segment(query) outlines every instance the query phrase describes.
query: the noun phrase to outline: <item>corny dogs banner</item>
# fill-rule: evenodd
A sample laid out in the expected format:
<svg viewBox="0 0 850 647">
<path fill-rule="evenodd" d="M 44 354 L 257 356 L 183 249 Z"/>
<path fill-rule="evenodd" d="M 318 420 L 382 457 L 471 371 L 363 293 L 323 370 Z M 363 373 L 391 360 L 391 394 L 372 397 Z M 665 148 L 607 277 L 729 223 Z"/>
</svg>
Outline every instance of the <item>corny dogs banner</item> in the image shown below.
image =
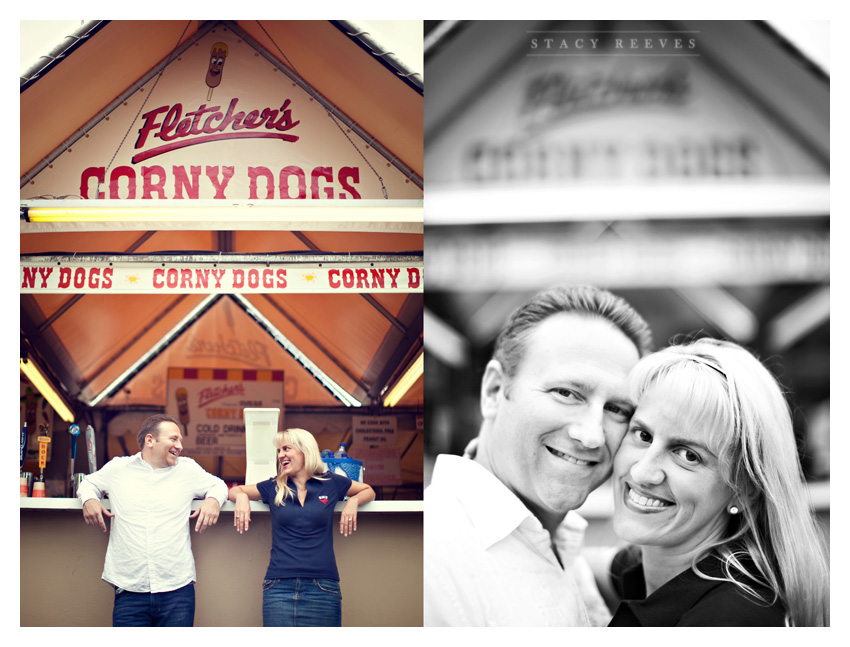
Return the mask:
<svg viewBox="0 0 850 647">
<path fill-rule="evenodd" d="M 287 264 L 243 263 L 202 263 L 72 262 L 31 263 L 24 261 L 20 263 L 20 293 L 137 293 L 141 294 L 174 293 L 218 294 L 223 293 L 343 293 L 376 292 L 411 293 L 423 291 L 424 268 L 422 262 L 401 264 L 388 262 Z"/>
</svg>

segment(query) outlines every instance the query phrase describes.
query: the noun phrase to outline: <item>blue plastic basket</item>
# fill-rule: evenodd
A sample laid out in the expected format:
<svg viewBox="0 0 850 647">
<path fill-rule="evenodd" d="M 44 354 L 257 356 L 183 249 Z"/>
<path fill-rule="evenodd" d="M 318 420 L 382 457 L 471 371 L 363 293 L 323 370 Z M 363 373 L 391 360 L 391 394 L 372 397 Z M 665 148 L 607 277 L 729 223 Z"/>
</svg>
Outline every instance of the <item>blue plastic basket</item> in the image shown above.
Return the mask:
<svg viewBox="0 0 850 647">
<path fill-rule="evenodd" d="M 354 481 L 363 482 L 363 474 L 364 470 L 362 462 L 351 458 L 322 458 L 323 461 L 331 472 L 345 475 Z"/>
</svg>

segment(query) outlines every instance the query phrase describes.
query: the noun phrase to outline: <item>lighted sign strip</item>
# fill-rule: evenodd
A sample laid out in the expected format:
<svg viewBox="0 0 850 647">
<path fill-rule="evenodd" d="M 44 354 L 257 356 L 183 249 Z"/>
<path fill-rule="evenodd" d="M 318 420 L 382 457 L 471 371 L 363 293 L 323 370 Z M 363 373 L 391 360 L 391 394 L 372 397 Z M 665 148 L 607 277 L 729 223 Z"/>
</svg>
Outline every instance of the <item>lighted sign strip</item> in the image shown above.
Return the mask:
<svg viewBox="0 0 850 647">
<path fill-rule="evenodd" d="M 384 406 L 389 407 L 394 407 L 408 391 L 423 373 L 424 361 L 424 353 L 421 352 L 402 377 L 384 398 Z"/>
<path fill-rule="evenodd" d="M 31 360 L 20 359 L 20 369 L 27 377 L 38 392 L 41 393 L 56 412 L 63 420 L 70 423 L 74 421 L 74 415 L 66 405 L 64 401 L 61 397 L 54 389 Z"/>
<path fill-rule="evenodd" d="M 20 206 L 21 219 L 31 223 L 134 222 L 204 222 L 228 224 L 242 220 L 275 223 L 297 220 L 328 222 L 399 223 L 422 223 L 424 212 L 423 200 L 337 200 L 333 201 L 323 200 L 311 202 L 289 200 L 255 201 L 230 201 L 224 205 L 221 200 L 195 200 L 181 204 L 163 200 L 137 200 L 43 200 L 21 201 Z"/>
</svg>

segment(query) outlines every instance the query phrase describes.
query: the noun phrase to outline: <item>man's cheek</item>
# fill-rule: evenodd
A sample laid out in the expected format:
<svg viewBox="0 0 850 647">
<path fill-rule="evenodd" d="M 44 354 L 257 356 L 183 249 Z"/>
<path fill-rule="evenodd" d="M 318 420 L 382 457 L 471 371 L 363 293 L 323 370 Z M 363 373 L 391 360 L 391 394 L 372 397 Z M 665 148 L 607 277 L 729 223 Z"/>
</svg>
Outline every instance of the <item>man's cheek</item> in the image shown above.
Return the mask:
<svg viewBox="0 0 850 647">
<path fill-rule="evenodd" d="M 628 429 L 628 423 L 624 422 L 609 425 L 605 430 L 606 444 L 612 457 L 618 452 Z"/>
</svg>

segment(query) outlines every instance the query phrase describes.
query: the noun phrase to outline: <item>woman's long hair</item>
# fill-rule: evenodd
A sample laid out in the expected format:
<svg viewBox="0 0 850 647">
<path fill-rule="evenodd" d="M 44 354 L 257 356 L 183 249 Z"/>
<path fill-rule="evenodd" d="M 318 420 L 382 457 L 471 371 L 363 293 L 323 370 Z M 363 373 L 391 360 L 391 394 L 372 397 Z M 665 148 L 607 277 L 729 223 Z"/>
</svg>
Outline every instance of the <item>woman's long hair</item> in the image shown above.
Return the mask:
<svg viewBox="0 0 850 647">
<path fill-rule="evenodd" d="M 822 531 L 815 518 L 805 486 L 796 446 L 789 407 L 775 378 L 750 352 L 734 343 L 709 339 L 669 347 L 641 360 L 631 374 L 632 395 L 636 402 L 649 387 L 660 387 L 667 401 L 687 412 L 688 418 L 717 430 L 709 444 L 718 450 L 723 477 L 733 493 L 740 514 L 730 515 L 726 533 L 717 543 L 707 546 L 694 560 L 694 570 L 700 576 L 711 579 L 696 568 L 696 563 L 713 552 L 722 559 L 725 578 L 769 604 L 779 599 L 787 611 L 791 624 L 798 626 L 829 626 L 829 571 L 827 550 Z M 776 594 L 773 600 L 766 600 L 755 589 L 766 586 Z"/>
<path fill-rule="evenodd" d="M 278 431 L 274 439 L 274 445 L 277 450 L 285 444 L 292 446 L 304 454 L 305 464 L 305 470 L 310 477 L 324 480 L 328 477 L 323 476 L 328 469 L 321 458 L 321 454 L 314 436 L 309 431 L 298 428 L 291 428 L 282 431 Z M 279 460 L 277 461 L 276 492 L 274 503 L 278 506 L 285 505 L 285 498 L 295 498 L 295 492 L 288 482 L 288 477 L 283 473 Z"/>
</svg>

